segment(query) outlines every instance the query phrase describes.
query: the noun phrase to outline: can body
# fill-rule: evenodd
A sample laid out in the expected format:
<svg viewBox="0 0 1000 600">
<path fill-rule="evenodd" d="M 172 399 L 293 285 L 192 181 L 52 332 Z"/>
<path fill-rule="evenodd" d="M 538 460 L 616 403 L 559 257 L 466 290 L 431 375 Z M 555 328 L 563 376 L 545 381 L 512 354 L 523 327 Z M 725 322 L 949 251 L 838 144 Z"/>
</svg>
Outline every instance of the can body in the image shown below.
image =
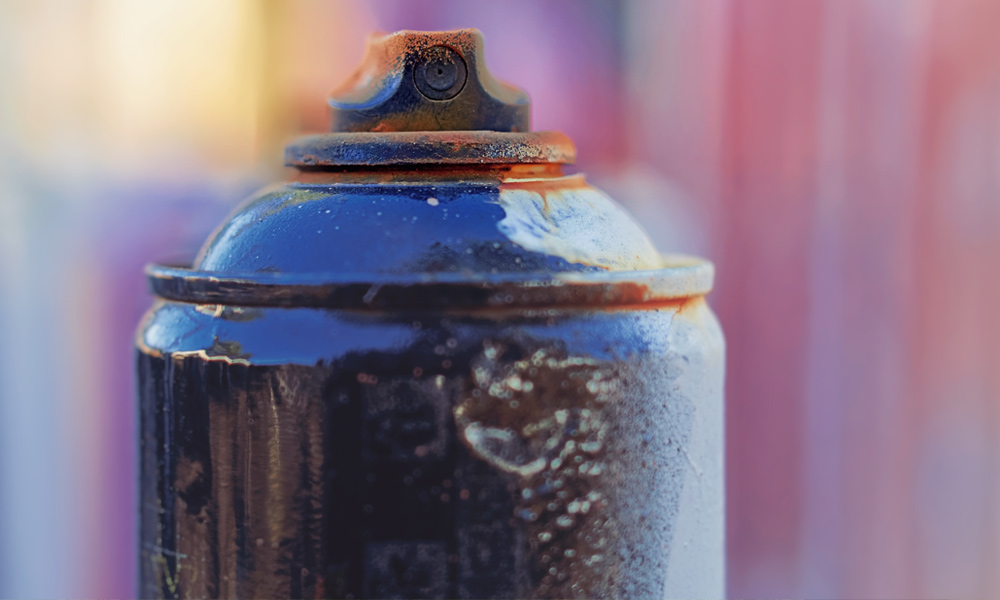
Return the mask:
<svg viewBox="0 0 1000 600">
<path fill-rule="evenodd" d="M 158 301 L 138 332 L 141 446 L 141 597 L 342 597 L 481 598 L 504 597 L 720 597 L 724 594 L 723 341 L 717 322 L 701 296 L 641 308 L 390 312 L 225 306 Z"/>
</svg>

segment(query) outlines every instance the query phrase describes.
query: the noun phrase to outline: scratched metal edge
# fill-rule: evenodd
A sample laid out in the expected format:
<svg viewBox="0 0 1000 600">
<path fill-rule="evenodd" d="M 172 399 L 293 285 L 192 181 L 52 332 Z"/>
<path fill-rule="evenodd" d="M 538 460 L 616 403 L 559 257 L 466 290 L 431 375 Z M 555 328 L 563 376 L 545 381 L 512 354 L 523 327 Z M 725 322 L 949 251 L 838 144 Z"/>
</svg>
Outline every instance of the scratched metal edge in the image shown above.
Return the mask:
<svg viewBox="0 0 1000 600">
<path fill-rule="evenodd" d="M 376 274 L 366 277 L 353 274 L 278 274 L 274 273 L 222 274 L 181 267 L 153 264 L 146 267 L 149 289 L 156 297 L 182 302 L 252 306 L 295 307 L 317 307 L 362 310 L 415 309 L 419 310 L 589 306 L 625 306 L 657 303 L 704 295 L 711 291 L 714 280 L 714 267 L 710 261 L 693 257 L 671 255 L 664 258 L 665 267 L 657 270 L 546 274 L 526 273 L 502 274 L 429 273 L 401 274 Z"/>
<path fill-rule="evenodd" d="M 468 164 L 570 164 L 575 161 L 576 151 L 572 141 L 564 134 L 557 132 L 436 131 L 421 132 L 336 132 L 303 136 L 291 142 L 285 149 L 285 165 L 303 168 L 319 168 L 329 166 L 346 166 Z"/>
</svg>

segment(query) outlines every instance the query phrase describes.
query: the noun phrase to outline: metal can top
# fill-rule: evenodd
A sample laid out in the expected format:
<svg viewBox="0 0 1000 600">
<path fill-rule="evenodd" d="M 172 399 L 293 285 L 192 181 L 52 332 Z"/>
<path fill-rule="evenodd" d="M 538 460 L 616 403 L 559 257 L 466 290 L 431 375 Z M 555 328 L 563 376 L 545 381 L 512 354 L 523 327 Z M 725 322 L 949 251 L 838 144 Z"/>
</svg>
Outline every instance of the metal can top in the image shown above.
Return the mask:
<svg viewBox="0 0 1000 600">
<path fill-rule="evenodd" d="M 712 286 L 712 264 L 696 258 L 662 258 L 639 225 L 606 194 L 586 184 L 582 175 L 563 175 L 562 166 L 576 158 L 572 142 L 560 132 L 529 132 L 529 99 L 524 92 L 494 79 L 484 66 L 481 33 L 472 29 L 447 32 L 403 32 L 373 37 L 361 69 L 330 96 L 331 132 L 301 137 L 286 147 L 286 164 L 299 170 L 295 180 L 267 189 L 238 208 L 209 238 L 191 268 L 154 265 L 147 269 L 152 292 L 163 298 L 182 301 L 248 305 L 315 306 L 379 310 L 648 304 L 706 293 Z"/>
<path fill-rule="evenodd" d="M 554 132 L 530 132 L 530 100 L 524 91 L 495 79 L 483 61 L 483 36 L 475 28 L 445 32 L 400 31 L 392 34 L 371 36 L 364 61 L 354 75 L 331 93 L 328 102 L 331 118 L 330 133 L 301 137 L 286 148 L 286 165 L 304 168 L 343 166 L 572 163 L 575 158 L 575 148 L 567 136 Z"/>
</svg>

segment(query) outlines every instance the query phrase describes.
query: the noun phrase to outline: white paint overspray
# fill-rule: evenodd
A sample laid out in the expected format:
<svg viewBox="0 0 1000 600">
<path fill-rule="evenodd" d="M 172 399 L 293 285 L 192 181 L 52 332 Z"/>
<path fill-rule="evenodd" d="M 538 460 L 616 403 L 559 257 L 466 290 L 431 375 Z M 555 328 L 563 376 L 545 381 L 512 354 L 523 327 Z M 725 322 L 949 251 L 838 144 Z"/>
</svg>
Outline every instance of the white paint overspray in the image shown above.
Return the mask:
<svg viewBox="0 0 1000 600">
<path fill-rule="evenodd" d="M 545 329 L 521 326 L 485 343 L 482 354 L 473 362 L 471 384 L 452 409 L 459 437 L 476 457 L 510 476 L 517 500 L 511 521 L 525 541 L 520 572 L 543 572 L 535 587 L 518 587 L 523 597 L 632 597 L 641 598 L 722 597 L 725 592 L 723 430 L 723 340 L 718 323 L 701 296 L 622 318 L 612 313 L 592 315 L 575 324 L 579 341 L 590 338 L 606 319 L 642 338 L 641 350 L 626 352 L 615 359 L 563 350 L 560 341 L 545 343 Z"/>
<path fill-rule="evenodd" d="M 702 297 L 688 302 L 673 318 L 667 344 L 667 363 L 679 366 L 668 397 L 683 396 L 690 401 L 692 412 L 688 442 L 677 447 L 688 467 L 683 470 L 683 477 L 672 534 L 673 551 L 667 569 L 664 597 L 724 597 L 725 582 L 724 403 L 723 399 L 725 344 L 720 325 Z M 648 372 L 645 380 L 655 384 L 656 373 Z"/>
<path fill-rule="evenodd" d="M 661 268 L 660 256 L 644 231 L 624 209 L 606 194 L 595 188 L 582 186 L 558 187 L 547 185 L 520 185 L 500 186 L 499 203 L 507 215 L 497 225 L 498 229 L 513 242 L 530 251 L 563 258 L 567 261 L 617 271 L 654 269 Z"/>
</svg>

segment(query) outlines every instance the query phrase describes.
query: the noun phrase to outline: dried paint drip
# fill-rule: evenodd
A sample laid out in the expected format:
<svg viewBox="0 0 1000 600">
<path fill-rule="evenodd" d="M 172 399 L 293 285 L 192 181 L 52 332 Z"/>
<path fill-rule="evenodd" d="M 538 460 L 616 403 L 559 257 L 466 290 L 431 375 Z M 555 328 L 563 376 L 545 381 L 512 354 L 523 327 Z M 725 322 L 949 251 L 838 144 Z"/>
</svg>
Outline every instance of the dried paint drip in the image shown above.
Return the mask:
<svg viewBox="0 0 1000 600">
<path fill-rule="evenodd" d="M 587 357 L 569 356 L 555 348 L 541 348 L 512 360 L 522 350 L 486 340 L 482 355 L 473 363 L 472 380 L 468 395 L 453 409 L 458 433 L 476 456 L 513 477 L 519 492 L 514 516 L 529 546 L 536 597 L 586 597 L 608 587 L 608 578 L 614 575 L 616 557 L 609 554 L 616 528 L 606 510 L 609 501 L 601 491 L 608 465 L 603 458 L 609 426 L 604 416 L 605 406 L 615 396 L 619 383 L 614 373 L 602 362 Z"/>
</svg>

